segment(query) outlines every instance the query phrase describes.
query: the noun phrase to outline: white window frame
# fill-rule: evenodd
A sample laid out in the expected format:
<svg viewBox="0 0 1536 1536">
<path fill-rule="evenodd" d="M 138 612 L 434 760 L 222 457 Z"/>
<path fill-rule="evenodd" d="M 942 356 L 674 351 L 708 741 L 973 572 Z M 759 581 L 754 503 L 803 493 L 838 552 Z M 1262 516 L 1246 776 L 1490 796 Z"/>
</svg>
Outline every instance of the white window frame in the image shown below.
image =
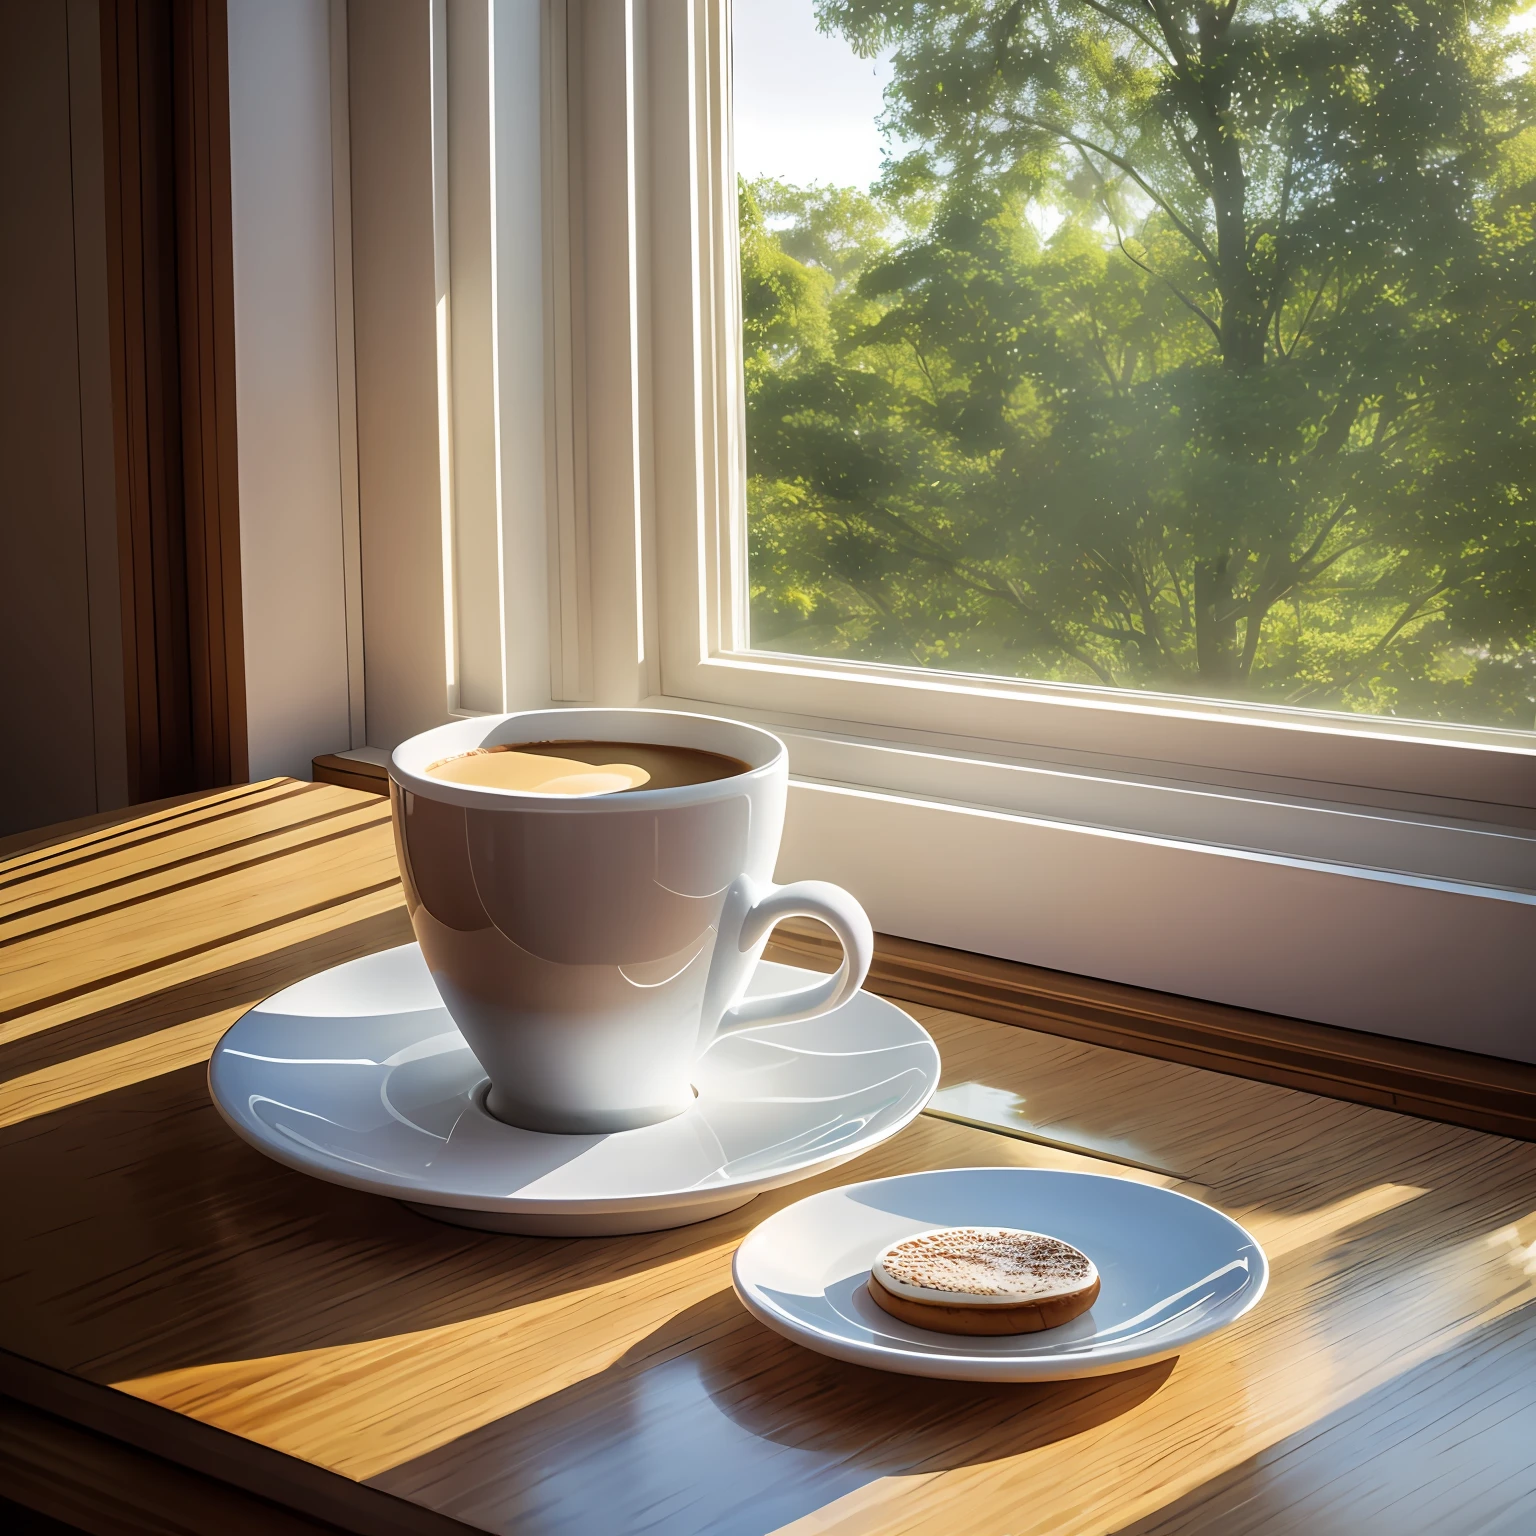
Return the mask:
<svg viewBox="0 0 1536 1536">
<path fill-rule="evenodd" d="M 527 439 L 527 396 L 473 401 L 469 371 L 400 334 L 401 369 L 439 380 L 437 416 L 518 410 L 498 418 L 495 504 L 443 498 L 443 565 L 452 575 L 459 519 L 493 517 L 502 552 L 495 625 L 462 611 L 436 634 L 502 634 L 501 708 L 580 702 L 645 704 L 757 719 L 790 743 L 792 786 L 780 878 L 826 877 L 851 888 L 883 932 L 1306 1019 L 1536 1061 L 1536 1038 L 1527 1023 L 1536 941 L 1536 743 L 1521 733 L 1466 729 L 755 653 L 746 648 L 742 549 L 745 454 L 728 56 L 729 0 L 541 0 L 544 455 L 535 467 L 505 449 Z M 409 582 L 417 585 L 414 655 L 430 642 L 430 613 L 466 598 L 426 557 L 438 509 L 419 496 L 422 528 L 407 540 L 400 503 L 384 517 L 362 502 L 364 570 L 385 570 L 364 608 L 397 626 Z M 379 749 L 459 708 L 420 665 L 396 682 L 368 648 L 369 745 Z M 464 436 L 433 421 L 409 450 L 398 432 L 363 443 L 364 481 L 388 489 L 418 465 L 429 439 L 457 458 Z M 509 302 L 526 302 L 526 248 L 520 275 L 492 260 L 488 278 Z M 484 0 L 434 0 L 431 34 Z M 488 90 L 498 99 L 496 0 L 490 0 Z M 525 352 L 478 374 L 527 377 Z M 517 490 L 542 476 L 543 518 Z M 393 325 L 400 305 L 373 309 L 372 331 Z M 426 25 L 400 45 L 425 44 Z"/>
<path fill-rule="evenodd" d="M 586 432 L 595 446 L 590 545 L 611 558 L 591 571 L 594 631 L 595 697 L 738 714 L 774 725 L 789 740 L 795 781 L 783 872 L 840 878 L 863 896 L 886 931 L 1315 1019 L 1536 1059 L 1522 1021 L 1536 939 L 1536 843 L 1509 828 L 1536 829 L 1536 740 L 1525 733 L 1441 726 L 766 654 L 746 646 L 745 455 L 735 177 L 731 153 L 730 0 L 589 0 L 582 8 L 588 370 L 626 381 L 605 400 L 588 390 Z M 1469 1028 L 1463 1010 L 1475 995 L 1483 1017 Z M 602 321 L 590 301 L 594 288 L 606 294 Z"/>
<path fill-rule="evenodd" d="M 694 0 L 691 28 L 685 30 L 682 5 L 653 4 L 649 85 L 653 167 L 692 162 L 690 179 L 655 174 L 650 187 L 652 302 L 666 309 L 675 344 L 653 331 L 654 384 L 658 397 L 689 391 L 698 397 L 694 422 L 657 419 L 657 466 L 672 458 L 696 471 L 697 505 L 686 495 L 658 496 L 658 535 L 662 579 L 661 669 L 664 693 L 674 697 L 850 724 L 942 733 L 1023 748 L 1038 747 L 1209 771 L 1250 774 L 1536 808 L 1536 738 L 1529 732 L 1429 724 L 1258 704 L 1226 703 L 1170 695 L 767 653 L 750 649 L 744 548 L 745 428 L 739 347 L 741 325 L 734 168 L 730 140 L 729 0 Z M 680 340 L 688 309 L 669 289 L 687 282 L 697 311 L 686 354 Z"/>
</svg>

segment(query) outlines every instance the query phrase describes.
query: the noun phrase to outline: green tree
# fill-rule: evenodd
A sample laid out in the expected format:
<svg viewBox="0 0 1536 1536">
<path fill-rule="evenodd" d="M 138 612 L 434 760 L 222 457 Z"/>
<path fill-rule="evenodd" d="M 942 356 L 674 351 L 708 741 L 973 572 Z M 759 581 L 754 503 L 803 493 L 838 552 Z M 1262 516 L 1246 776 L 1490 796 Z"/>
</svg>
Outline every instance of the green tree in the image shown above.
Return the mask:
<svg viewBox="0 0 1536 1536">
<path fill-rule="evenodd" d="M 1506 3 L 1352 0 L 1334 6 L 1172 0 L 822 0 L 820 17 L 863 51 L 894 53 L 886 126 L 905 149 L 874 195 L 758 184 L 741 197 L 747 344 L 754 641 L 777 648 L 1529 727 L 1536 640 L 1536 230 L 1536 90 Z"/>
</svg>

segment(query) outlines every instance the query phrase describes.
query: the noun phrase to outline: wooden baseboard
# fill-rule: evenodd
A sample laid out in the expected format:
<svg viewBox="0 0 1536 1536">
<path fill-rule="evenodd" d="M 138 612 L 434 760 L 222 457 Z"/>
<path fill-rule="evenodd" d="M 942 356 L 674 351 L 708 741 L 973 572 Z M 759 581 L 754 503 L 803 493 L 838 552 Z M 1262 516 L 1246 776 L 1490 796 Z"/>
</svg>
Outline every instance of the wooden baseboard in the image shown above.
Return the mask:
<svg viewBox="0 0 1536 1536">
<path fill-rule="evenodd" d="M 312 759 L 312 774 L 315 782 L 323 782 L 381 795 L 388 795 L 388 777 L 385 765 L 332 754 L 323 754 Z"/>
<path fill-rule="evenodd" d="M 892 999 L 919 1003 L 1133 1052 L 1514 1138 L 1536 1141 L 1536 1066 L 1195 1000 L 879 934 L 868 989 Z M 830 971 L 838 960 L 839 948 L 827 929 L 797 919 L 779 927 L 767 953 L 774 959 Z"/>
</svg>

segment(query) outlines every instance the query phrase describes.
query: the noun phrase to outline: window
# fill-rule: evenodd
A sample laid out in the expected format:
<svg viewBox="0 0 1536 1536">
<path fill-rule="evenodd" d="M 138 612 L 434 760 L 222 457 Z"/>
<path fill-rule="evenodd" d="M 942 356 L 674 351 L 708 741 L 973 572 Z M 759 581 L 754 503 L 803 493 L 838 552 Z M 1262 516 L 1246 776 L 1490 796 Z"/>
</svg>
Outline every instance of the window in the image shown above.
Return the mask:
<svg viewBox="0 0 1536 1536">
<path fill-rule="evenodd" d="M 905 4 L 882 0 L 737 0 L 735 72 L 747 428 L 751 648 L 1108 687 L 1528 730 L 1536 717 L 1536 329 L 1536 80 L 1520 5 L 1225 3 Z"/>
<path fill-rule="evenodd" d="M 655 172 L 650 283 L 663 294 L 683 270 L 701 309 L 699 378 L 655 326 L 656 397 L 697 386 L 700 487 L 674 527 L 658 485 L 662 692 L 675 697 L 1054 752 L 1183 774 L 1249 774 L 1511 805 L 1530 800 L 1532 544 L 1514 430 L 1528 358 L 1512 280 L 1456 290 L 1486 310 L 1481 367 L 1501 380 L 1498 401 L 1471 367 L 1467 329 L 1444 282 L 1418 333 L 1402 325 L 1381 344 L 1423 372 L 1434 350 L 1453 351 L 1431 401 L 1339 392 L 1365 331 L 1329 333 L 1338 366 L 1308 352 L 1337 286 L 1321 295 L 1319 218 L 1286 284 L 1318 276 L 1299 311 L 1289 286 L 1258 337 L 1255 367 L 1229 370 L 1205 315 L 1221 330 L 1220 292 L 1174 218 L 1204 245 L 1194 172 L 1167 195 L 1130 155 L 1168 152 L 1150 43 L 1116 42 L 1127 61 L 1140 48 L 1146 121 L 1126 128 L 1070 59 L 1052 64 L 1079 82 L 1056 103 L 1083 147 L 1002 122 L 1049 92 L 1021 75 L 1004 103 L 965 80 L 1015 11 L 1066 28 L 1071 8 L 738 4 L 736 26 L 791 30 L 792 72 L 759 34 L 730 61 L 731 7 L 699 1 L 684 45 L 666 42 L 672 7 L 657 10 L 649 39 L 653 168 L 690 156 L 694 249 L 676 241 L 675 206 Z M 848 105 L 815 137 L 828 167 L 847 160 L 838 136 L 861 132 L 877 192 L 808 200 L 757 175 L 808 135 L 751 131 L 782 103 L 787 75 L 816 79 L 815 49 L 834 47 L 883 86 L 890 131 L 883 175 L 875 127 L 846 115 L 868 88 L 820 91 Z M 1522 34 L 1498 35 L 1473 81 L 1505 115 L 1482 135 L 1488 161 L 1520 154 Z M 1508 263 L 1521 238 L 1519 186 L 1501 200 L 1502 236 L 1470 216 L 1438 237 Z M 1285 462 L 1318 446 L 1305 414 L 1331 388 L 1339 432 L 1308 488 Z M 1087 6 L 1095 25 L 1074 44 L 1102 65 L 1119 25 Z M 734 174 L 734 91 L 745 100 L 744 165 Z M 693 108 L 689 135 L 666 126 L 675 90 Z M 982 94 L 956 119 L 934 103 L 973 88 Z M 1246 227 L 1256 270 L 1269 246 L 1256 214 Z M 1426 284 L 1448 263 L 1438 246 L 1419 261 Z M 1305 120 L 1293 132 L 1338 137 L 1338 124 Z M 922 78 L 931 90 L 922 111 L 900 105 Z M 1264 392 L 1290 391 L 1290 425 Z M 1094 354 L 1094 323 L 1119 387 Z M 659 420 L 658 474 L 672 450 Z M 1444 586 L 1458 538 L 1457 588 Z"/>
<path fill-rule="evenodd" d="M 1523 44 L 1474 7 L 1475 34 L 1437 12 L 1398 35 L 1413 3 L 1371 16 L 1407 50 L 1441 38 L 1421 99 L 1484 91 L 1483 159 L 1456 160 L 1451 136 L 1378 174 L 1450 178 L 1459 218 L 1383 236 L 1384 196 L 1342 255 L 1400 264 L 1368 297 L 1395 365 L 1409 349 L 1425 398 L 1391 395 L 1407 372 L 1378 362 L 1368 398 L 1360 334 L 1340 330 L 1359 274 L 1328 275 L 1327 220 L 1313 215 L 1262 326 L 1249 326 L 1243 368 L 1226 364 L 1222 288 L 1174 217 L 1209 246 L 1158 82 L 1155 35 L 1116 41 L 1115 0 L 1039 6 L 692 0 L 537 6 L 540 113 L 534 125 L 532 0 L 456 0 L 433 20 L 446 26 L 446 171 L 431 182 L 451 292 L 437 352 L 410 367 L 435 377 L 446 583 L 419 537 L 379 604 L 394 622 L 407 581 L 436 609 L 460 708 L 531 708 L 552 699 L 732 712 L 773 726 L 789 741 L 793 782 L 780 877 L 823 876 L 855 890 L 882 931 L 1306 1018 L 1520 1056 L 1536 881 L 1536 758 L 1526 676 L 1531 615 L 1523 401 L 1533 353 L 1518 304 L 1522 242 L 1520 166 Z M 1313 494 L 1287 552 L 1312 564 L 1266 607 L 1256 584 L 1276 580 L 1276 520 L 1318 438 L 1317 400 L 1340 420 L 1334 514 Z M 801 131 L 812 173 L 766 159 L 796 140 L 774 95 L 792 72 L 816 81 L 816 49 L 840 49 L 842 125 Z M 1048 64 L 1077 146 L 1003 121 L 992 75 L 1038 107 Z M 1326 203 L 1313 161 L 1293 187 L 1254 128 L 1253 207 Z M 1364 49 L 1364 82 L 1395 102 L 1383 47 L 1350 24 L 1315 68 L 1330 80 Z M 1364 11 L 1258 12 L 1297 39 Z M 1289 76 L 1299 135 L 1340 140 Z M 1452 539 L 1485 561 L 1472 586 L 1445 585 Z M 882 147 L 872 114 L 922 95 Z M 1198 540 L 1245 517 L 1272 542 Z M 1097 82 L 1106 70 L 1134 97 L 1121 122 Z M 1240 237 L 1254 271 L 1272 259 L 1252 219 Z M 1498 256 L 1509 281 L 1451 283 Z M 766 19 L 788 37 L 788 62 L 750 29 Z M 998 26 L 1022 16 L 1038 31 L 1028 51 Z M 1134 544 L 1144 591 L 1117 581 Z M 530 299 L 542 291 L 542 374 Z M 486 312 L 497 317 L 493 357 L 480 348 Z M 1225 610 L 1210 588 L 1225 547 Z M 976 112 L 947 117 L 957 91 Z"/>
</svg>

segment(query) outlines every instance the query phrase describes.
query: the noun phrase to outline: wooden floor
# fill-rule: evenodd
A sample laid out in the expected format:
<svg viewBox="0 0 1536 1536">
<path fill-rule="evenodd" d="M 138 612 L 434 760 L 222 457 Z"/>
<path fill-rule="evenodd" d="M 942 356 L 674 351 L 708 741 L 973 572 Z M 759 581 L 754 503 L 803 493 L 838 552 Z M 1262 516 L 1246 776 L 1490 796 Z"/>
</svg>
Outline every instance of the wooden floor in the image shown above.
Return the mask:
<svg viewBox="0 0 1536 1536">
<path fill-rule="evenodd" d="M 475 1235 L 281 1169 L 233 1138 L 208 1103 L 203 1065 L 216 1037 L 246 1005 L 320 966 L 407 939 L 385 805 L 352 790 L 282 782 L 216 793 L 0 865 L 0 1391 L 348 1530 L 765 1536 L 769 1535 L 1091 1536 L 1095 1533 L 1504 1536 L 1536 1531 L 1536 1146 L 915 1005 L 943 1051 L 946 1084 L 980 1080 L 1021 1095 L 1031 1124 L 1077 1142 L 1113 1143 L 1162 1173 L 1140 1171 L 930 1118 L 835 1173 L 690 1229 L 615 1240 L 537 1240 Z M 1179 1188 L 1216 1204 L 1253 1230 L 1273 1260 L 1272 1289 L 1252 1315 L 1169 1364 L 1082 1383 L 986 1388 L 900 1379 L 826 1361 L 764 1331 L 737 1304 L 727 1278 L 733 1245 L 766 1214 L 811 1189 L 904 1169 L 973 1164 L 1091 1168 Z"/>
</svg>

